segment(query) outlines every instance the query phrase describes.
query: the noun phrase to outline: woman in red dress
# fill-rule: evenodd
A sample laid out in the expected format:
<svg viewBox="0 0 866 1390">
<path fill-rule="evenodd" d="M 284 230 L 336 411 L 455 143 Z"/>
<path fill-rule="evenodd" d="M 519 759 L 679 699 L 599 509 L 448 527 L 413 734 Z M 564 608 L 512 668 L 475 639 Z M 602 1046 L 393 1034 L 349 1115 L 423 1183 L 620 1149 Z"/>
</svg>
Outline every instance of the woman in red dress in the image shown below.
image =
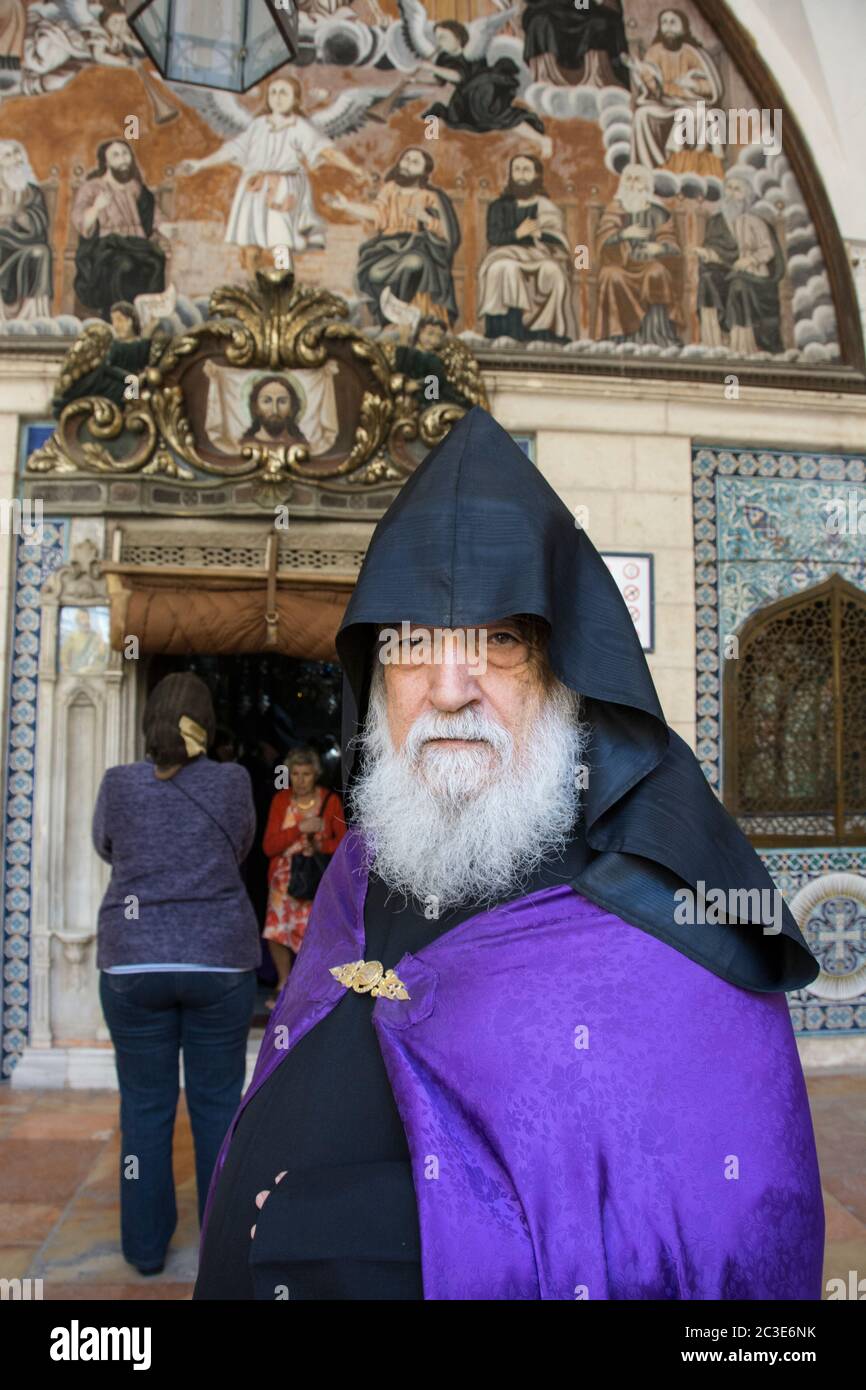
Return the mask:
<svg viewBox="0 0 866 1390">
<path fill-rule="evenodd" d="M 338 794 L 320 785 L 321 765 L 314 749 L 295 750 L 285 759 L 291 788 L 278 791 L 272 800 L 262 847 L 270 862 L 268 871 L 269 897 L 264 932 L 278 975 L 276 991 L 268 1006 L 272 1008 L 290 973 L 293 957 L 300 947 L 312 907 L 312 900 L 296 899 L 289 894 L 292 860 L 296 854 L 312 855 L 316 852 L 332 855 L 346 831 L 341 799 Z"/>
</svg>

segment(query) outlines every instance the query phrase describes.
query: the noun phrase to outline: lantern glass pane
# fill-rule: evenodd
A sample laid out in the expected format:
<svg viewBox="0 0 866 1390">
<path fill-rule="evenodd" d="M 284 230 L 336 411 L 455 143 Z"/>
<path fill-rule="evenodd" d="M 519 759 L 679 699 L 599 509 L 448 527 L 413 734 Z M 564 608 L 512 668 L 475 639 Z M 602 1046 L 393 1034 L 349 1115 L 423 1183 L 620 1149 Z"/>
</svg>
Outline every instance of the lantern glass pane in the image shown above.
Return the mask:
<svg viewBox="0 0 866 1390">
<path fill-rule="evenodd" d="M 282 36 L 293 57 L 297 54 L 299 21 L 297 5 L 294 0 L 265 0 L 278 29 Z"/>
<path fill-rule="evenodd" d="M 265 0 L 251 0 L 248 8 L 246 54 L 243 69 L 244 88 L 248 88 L 261 80 L 266 75 L 290 60 L 290 55 L 286 43 Z"/>
<path fill-rule="evenodd" d="M 166 79 L 240 92 L 245 91 L 297 56 L 298 11 L 294 0 L 144 0 L 124 0 L 132 26 L 148 54 Z"/>
<path fill-rule="evenodd" d="M 152 2 L 139 12 L 134 9 L 134 30 L 145 49 L 148 55 L 161 72 L 165 74 L 168 52 L 168 15 L 170 0 L 152 0 Z"/>
<path fill-rule="evenodd" d="M 245 4 L 234 0 L 174 0 L 171 11 L 171 29 L 169 55 L 169 77 L 174 80 L 193 82 L 231 90 L 243 90 L 243 49 Z"/>
</svg>

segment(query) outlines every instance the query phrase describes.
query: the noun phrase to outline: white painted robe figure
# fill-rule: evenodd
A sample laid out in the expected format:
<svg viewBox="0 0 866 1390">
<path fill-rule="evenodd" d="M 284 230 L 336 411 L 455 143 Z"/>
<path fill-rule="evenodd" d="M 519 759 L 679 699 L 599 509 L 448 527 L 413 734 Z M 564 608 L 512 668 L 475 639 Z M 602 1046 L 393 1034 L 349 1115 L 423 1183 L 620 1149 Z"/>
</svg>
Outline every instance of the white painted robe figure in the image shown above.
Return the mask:
<svg viewBox="0 0 866 1390">
<path fill-rule="evenodd" d="M 315 210 L 308 172 L 323 160 L 362 179 L 364 172 L 337 148 L 331 135 L 323 126 L 352 129 L 363 120 L 363 111 L 380 93 L 372 93 L 362 101 L 338 99 L 311 119 L 301 113 L 301 87 L 295 78 L 276 78 L 267 86 L 267 112 L 253 118 L 230 94 L 212 93 L 200 98 L 184 84 L 175 88 L 208 114 L 233 123 L 234 136 L 205 159 L 183 161 L 178 171 L 185 176 L 221 164 L 236 163 L 243 171 L 235 192 L 226 227 L 225 241 L 246 248 L 286 247 L 293 252 L 325 248 L 325 224 Z"/>
<path fill-rule="evenodd" d="M 235 244 L 268 247 L 286 245 L 292 250 L 320 249 L 325 246 L 323 222 L 315 212 L 307 169 L 315 167 L 323 151 L 331 147 L 333 143 L 302 116 L 291 115 L 277 125 L 270 115 L 256 117 L 247 130 L 223 147 L 222 157 L 240 165 L 244 171 L 235 193 L 224 239 Z"/>
</svg>

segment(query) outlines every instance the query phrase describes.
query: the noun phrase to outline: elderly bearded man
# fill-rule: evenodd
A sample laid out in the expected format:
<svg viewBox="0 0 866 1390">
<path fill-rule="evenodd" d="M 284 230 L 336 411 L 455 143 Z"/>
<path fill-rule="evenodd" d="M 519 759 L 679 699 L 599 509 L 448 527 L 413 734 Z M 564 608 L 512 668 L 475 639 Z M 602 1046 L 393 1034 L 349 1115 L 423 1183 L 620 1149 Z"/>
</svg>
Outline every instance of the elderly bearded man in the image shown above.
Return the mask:
<svg viewBox="0 0 866 1390">
<path fill-rule="evenodd" d="M 818 968 L 786 907 L 771 925 L 748 915 L 772 884 L 756 855 L 712 793 L 688 747 L 666 726 L 630 616 L 602 560 L 537 469 L 487 413 L 475 406 L 410 478 L 377 527 L 336 642 L 345 673 L 344 712 L 352 825 L 324 876 L 301 953 L 270 1020 L 252 1081 L 216 1165 L 203 1231 L 196 1299 L 819 1299 L 824 1217 L 808 1101 L 784 992 L 812 981 Z M 700 884 L 725 892 L 726 920 L 684 926 L 678 904 Z M 460 650 L 465 635 L 482 638 L 477 651 Z"/>
</svg>

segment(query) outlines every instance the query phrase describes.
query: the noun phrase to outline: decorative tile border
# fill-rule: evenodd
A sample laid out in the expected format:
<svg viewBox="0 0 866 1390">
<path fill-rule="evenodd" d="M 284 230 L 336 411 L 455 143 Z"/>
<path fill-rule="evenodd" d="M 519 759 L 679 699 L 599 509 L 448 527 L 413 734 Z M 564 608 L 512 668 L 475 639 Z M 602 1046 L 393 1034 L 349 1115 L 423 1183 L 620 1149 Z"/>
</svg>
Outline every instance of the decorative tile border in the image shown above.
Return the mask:
<svg viewBox="0 0 866 1390">
<path fill-rule="evenodd" d="M 68 558 L 69 521 L 44 519 L 41 544 L 26 543 L 17 537 L 8 696 L 9 713 L 5 738 L 6 803 L 3 819 L 3 882 L 2 925 L 3 964 L 2 1025 L 2 1063 L 0 1075 L 9 1078 L 27 1041 L 29 1010 L 33 796 L 35 773 L 36 719 L 41 619 L 39 602 L 42 585 Z"/>
<path fill-rule="evenodd" d="M 789 903 L 805 885 L 829 874 L 850 873 L 866 878 L 866 849 L 822 847 L 814 850 L 805 848 L 764 850 L 758 852 L 772 878 Z M 818 1032 L 844 1036 L 866 1035 L 866 992 L 844 1002 L 820 1000 L 806 990 L 791 991 L 788 996 L 795 1032 L 813 1035 Z M 860 969 L 866 961 L 866 933 L 863 929 L 864 918 L 858 918 L 858 940 L 853 943 L 853 969 Z M 832 947 L 813 938 L 809 944 L 823 965 Z"/>
<path fill-rule="evenodd" d="M 696 445 L 693 451 L 694 530 L 697 631 L 697 755 L 712 787 L 722 793 L 722 706 L 721 651 L 724 638 L 736 632 L 753 611 L 822 582 L 835 573 L 866 590 L 866 545 L 862 536 L 828 533 L 820 504 L 853 492 L 858 502 L 866 503 L 866 460 L 859 456 L 732 450 Z M 849 872 L 866 877 L 866 848 L 817 848 L 759 850 L 768 871 L 789 902 L 805 884 L 828 873 Z M 854 1035 L 866 1034 L 866 994 L 842 1004 L 819 1000 L 804 990 L 789 995 L 796 1032 Z M 823 965 L 828 948 L 815 941 L 814 948 Z M 866 939 L 857 945 L 857 961 L 866 960 Z"/>
</svg>

